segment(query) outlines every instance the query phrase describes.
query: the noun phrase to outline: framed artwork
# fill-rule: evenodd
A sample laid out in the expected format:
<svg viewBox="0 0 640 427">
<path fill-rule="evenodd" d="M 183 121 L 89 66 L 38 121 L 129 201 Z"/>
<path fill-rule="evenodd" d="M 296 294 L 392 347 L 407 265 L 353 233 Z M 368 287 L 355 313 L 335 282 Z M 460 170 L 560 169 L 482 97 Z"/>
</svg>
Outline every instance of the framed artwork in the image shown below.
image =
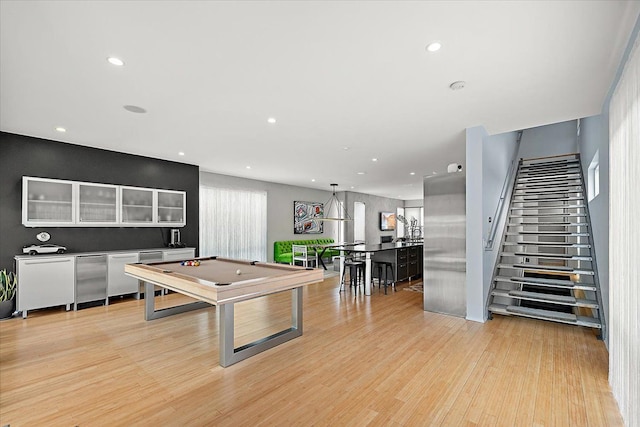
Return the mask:
<svg viewBox="0 0 640 427">
<path fill-rule="evenodd" d="M 319 234 L 323 232 L 323 222 L 322 220 L 324 212 L 323 203 L 299 201 L 294 201 L 294 234 Z"/>
<path fill-rule="evenodd" d="M 392 212 L 380 212 L 380 230 L 385 231 L 390 231 L 395 230 L 396 226 L 396 214 Z"/>
</svg>

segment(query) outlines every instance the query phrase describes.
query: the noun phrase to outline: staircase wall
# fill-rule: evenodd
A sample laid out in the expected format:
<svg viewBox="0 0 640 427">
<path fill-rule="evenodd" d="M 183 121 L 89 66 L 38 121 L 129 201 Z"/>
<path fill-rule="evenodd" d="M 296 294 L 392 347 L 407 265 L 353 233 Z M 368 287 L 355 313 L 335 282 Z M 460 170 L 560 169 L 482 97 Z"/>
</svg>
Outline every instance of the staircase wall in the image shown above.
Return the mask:
<svg viewBox="0 0 640 427">
<path fill-rule="evenodd" d="M 467 275 L 466 282 L 467 310 L 466 319 L 484 323 L 486 316 L 485 304 L 491 282 L 491 275 L 499 247 L 499 241 L 491 252 L 484 250 L 490 227 L 488 218 L 493 216 L 500 197 L 500 193 L 516 148 L 517 132 L 489 135 L 482 126 L 466 129 L 466 205 L 467 209 L 466 240 Z"/>
<path fill-rule="evenodd" d="M 527 129 L 523 131 L 518 157 L 521 158 L 532 158 L 559 155 L 578 152 L 577 121 L 572 120 L 564 122 Z"/>
<path fill-rule="evenodd" d="M 581 155 L 582 165 L 586 180 L 589 166 L 595 154 L 599 149 L 600 178 L 599 195 L 589 202 L 589 208 L 596 255 L 597 265 L 603 302 L 605 318 L 608 325 L 609 313 L 609 117 L 607 112 L 601 115 L 589 117 L 581 120 L 581 130 L 578 142 Z M 608 334 L 606 343 L 608 347 Z"/>
</svg>

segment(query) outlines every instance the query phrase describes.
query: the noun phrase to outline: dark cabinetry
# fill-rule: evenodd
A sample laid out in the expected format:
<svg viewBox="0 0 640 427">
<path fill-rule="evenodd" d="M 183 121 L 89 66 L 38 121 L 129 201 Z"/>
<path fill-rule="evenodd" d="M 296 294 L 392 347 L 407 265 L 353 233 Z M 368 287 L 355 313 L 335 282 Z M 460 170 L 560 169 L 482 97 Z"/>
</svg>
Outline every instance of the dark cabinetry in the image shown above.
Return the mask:
<svg viewBox="0 0 640 427">
<path fill-rule="evenodd" d="M 422 274 L 422 246 L 409 246 L 375 252 L 372 257 L 372 262 L 381 261 L 392 262 L 394 266 L 395 281 L 400 282 L 418 276 Z M 373 268 L 373 276 L 377 278 L 377 269 Z"/>
</svg>

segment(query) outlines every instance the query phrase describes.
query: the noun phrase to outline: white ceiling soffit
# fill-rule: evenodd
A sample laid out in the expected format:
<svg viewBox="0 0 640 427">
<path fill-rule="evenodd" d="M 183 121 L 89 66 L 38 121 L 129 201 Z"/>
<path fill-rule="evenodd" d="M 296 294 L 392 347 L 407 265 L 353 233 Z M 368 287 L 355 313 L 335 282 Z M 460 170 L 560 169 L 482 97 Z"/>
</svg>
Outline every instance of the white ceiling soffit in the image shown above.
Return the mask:
<svg viewBox="0 0 640 427">
<path fill-rule="evenodd" d="M 491 135 L 599 114 L 640 10 L 640 2 L 607 1 L 368 1 L 244 1 L 240 2 L 166 1 L 0 1 L 0 127 L 3 131 L 199 165 L 205 171 L 328 190 L 330 182 L 339 182 L 339 189 L 403 199 L 422 199 L 422 176 L 445 171 L 448 163 L 464 163 L 464 128 L 483 125 Z M 435 39 L 443 45 L 437 53 L 426 52 L 426 46 Z M 106 61 L 110 55 L 124 60 L 124 66 L 115 66 Z M 455 81 L 465 81 L 464 89 L 453 91 L 448 87 Z M 63 134 L 54 130 L 58 125 L 67 129 Z"/>
</svg>

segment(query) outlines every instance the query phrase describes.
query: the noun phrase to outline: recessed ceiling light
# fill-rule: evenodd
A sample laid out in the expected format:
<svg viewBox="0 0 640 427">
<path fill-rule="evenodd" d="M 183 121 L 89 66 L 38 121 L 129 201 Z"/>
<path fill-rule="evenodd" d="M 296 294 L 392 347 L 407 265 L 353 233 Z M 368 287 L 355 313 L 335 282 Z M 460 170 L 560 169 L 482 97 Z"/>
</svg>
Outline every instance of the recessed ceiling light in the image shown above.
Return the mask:
<svg viewBox="0 0 640 427">
<path fill-rule="evenodd" d="M 251 169 L 251 166 L 246 166 L 246 169 Z"/>
<path fill-rule="evenodd" d="M 124 65 L 124 61 L 116 57 L 108 57 L 107 60 L 110 64 L 117 66 L 122 66 Z"/>
<path fill-rule="evenodd" d="M 276 123 L 276 119 L 272 117 L 271 117 L 267 119 L 268 123 L 272 124 Z"/>
<path fill-rule="evenodd" d="M 178 152 L 179 157 L 180 156 L 184 156 L 185 154 L 185 153 L 181 151 L 182 152 Z"/>
<path fill-rule="evenodd" d="M 352 186 L 351 185 L 350 189 L 354 189 L 356 187 Z"/>
<path fill-rule="evenodd" d="M 58 126 L 58 127 L 55 128 L 55 130 L 62 133 L 66 132 L 66 128 Z"/>
<path fill-rule="evenodd" d="M 316 180 L 315 179 L 311 179 L 311 182 L 315 182 Z"/>
<path fill-rule="evenodd" d="M 130 105 L 127 105 L 123 106 L 123 108 L 128 111 L 134 113 L 146 113 L 147 111 L 143 108 L 138 106 Z"/>
<path fill-rule="evenodd" d="M 372 158 L 373 163 L 374 162 L 377 162 L 379 160 L 376 158 Z"/>
<path fill-rule="evenodd" d="M 343 147 L 343 150 L 347 151 L 348 149 L 349 151 L 350 147 L 345 147 L 347 146 Z"/>
<path fill-rule="evenodd" d="M 411 176 L 415 175 L 415 172 L 410 172 L 410 175 L 413 175 Z"/>
<path fill-rule="evenodd" d="M 465 81 L 456 81 L 452 83 L 449 86 L 451 90 L 455 90 L 454 91 L 463 89 L 465 87 L 466 83 Z"/>
<path fill-rule="evenodd" d="M 432 174 L 435 175 L 438 173 L 435 171 L 433 171 Z"/>
<path fill-rule="evenodd" d="M 366 173 L 364 172 L 357 172 L 358 175 L 363 175 Z"/>
<path fill-rule="evenodd" d="M 442 45 L 439 41 L 434 41 L 426 46 L 426 50 L 430 52 L 435 52 L 441 49 Z"/>
</svg>

